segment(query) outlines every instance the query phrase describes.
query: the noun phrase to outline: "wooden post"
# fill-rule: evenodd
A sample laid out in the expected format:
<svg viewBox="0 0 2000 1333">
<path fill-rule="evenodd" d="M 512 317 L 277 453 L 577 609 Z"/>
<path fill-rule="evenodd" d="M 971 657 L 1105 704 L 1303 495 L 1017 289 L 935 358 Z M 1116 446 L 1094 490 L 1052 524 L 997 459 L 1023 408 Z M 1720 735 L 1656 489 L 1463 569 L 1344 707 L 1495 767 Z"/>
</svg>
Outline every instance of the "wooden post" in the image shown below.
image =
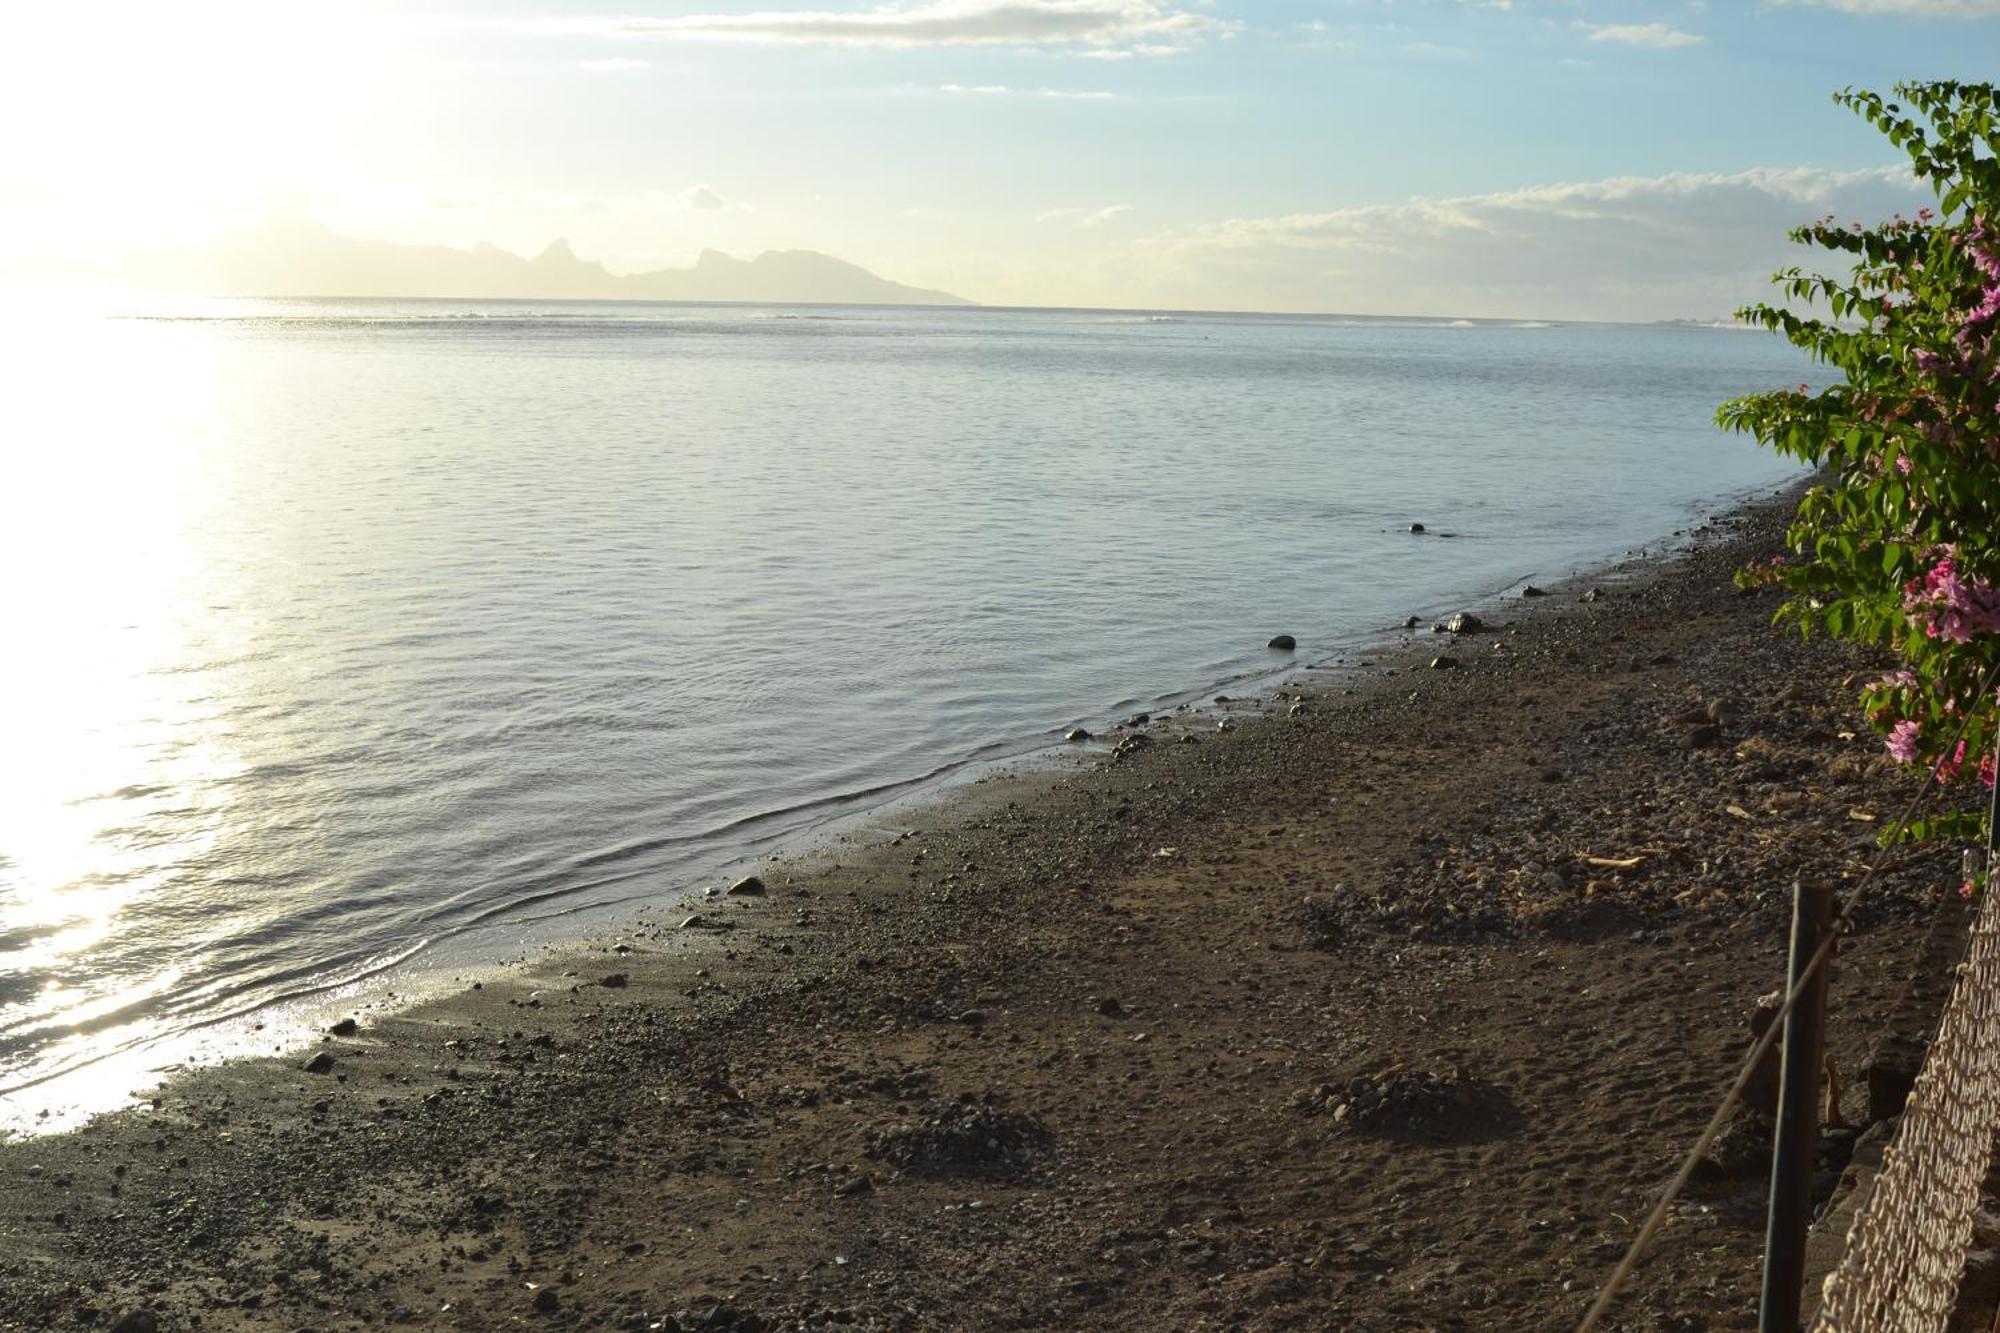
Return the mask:
<svg viewBox="0 0 2000 1333">
<path fill-rule="evenodd" d="M 1824 1027 L 1829 962 L 1816 971 L 1787 1016 L 1783 1036 L 1779 1107 L 1776 1121 L 1759 1333 L 1798 1333 L 1806 1240 L 1811 1218 L 1811 1187 L 1819 1134 L 1819 1092 L 1824 1059 Z M 1825 940 L 1833 918 L 1834 894 L 1828 885 L 1796 885 L 1786 993 L 1795 989 Z"/>
</svg>

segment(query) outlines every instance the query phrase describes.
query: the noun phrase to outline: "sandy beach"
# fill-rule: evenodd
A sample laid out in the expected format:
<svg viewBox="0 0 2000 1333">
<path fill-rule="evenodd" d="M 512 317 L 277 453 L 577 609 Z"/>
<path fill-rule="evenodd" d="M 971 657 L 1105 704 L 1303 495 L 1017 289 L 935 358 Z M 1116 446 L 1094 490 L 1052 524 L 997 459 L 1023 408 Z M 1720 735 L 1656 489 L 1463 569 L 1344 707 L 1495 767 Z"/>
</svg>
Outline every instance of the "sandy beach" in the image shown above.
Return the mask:
<svg viewBox="0 0 2000 1333">
<path fill-rule="evenodd" d="M 76 1132 L 0 1146 L 0 1329 L 328 1330 L 399 1325 L 445 1329 L 1555 1329 L 1577 1318 L 1732 1077 L 1756 998 L 1778 986 L 1793 882 L 1854 880 L 1911 788 L 1854 713 L 1854 654 L 1771 628 L 1775 598 L 1736 591 L 1731 571 L 1774 549 L 1788 502 L 1763 500 L 1703 533 L 1691 551 L 1512 600 L 1464 634 L 1413 632 L 1353 670 L 1306 672 L 1278 694 L 1130 724 L 1095 740 L 1077 767 L 980 782 L 930 813 L 761 870 L 758 886 L 535 961 L 404 1012 L 368 1006 L 314 1049 L 195 1072 Z M 1678 1210 L 1613 1323 L 1629 1329 L 1754 1328 L 1764 1183 L 1757 1160 L 1718 1162 Z M 1924 935 L 1955 878 L 1955 851 L 1893 858 L 1835 972 L 1830 1042 L 1842 1070 L 1859 1071 L 1923 958 Z M 1853 1074 L 1823 1185 L 1865 1119 L 1866 1092 Z"/>
</svg>

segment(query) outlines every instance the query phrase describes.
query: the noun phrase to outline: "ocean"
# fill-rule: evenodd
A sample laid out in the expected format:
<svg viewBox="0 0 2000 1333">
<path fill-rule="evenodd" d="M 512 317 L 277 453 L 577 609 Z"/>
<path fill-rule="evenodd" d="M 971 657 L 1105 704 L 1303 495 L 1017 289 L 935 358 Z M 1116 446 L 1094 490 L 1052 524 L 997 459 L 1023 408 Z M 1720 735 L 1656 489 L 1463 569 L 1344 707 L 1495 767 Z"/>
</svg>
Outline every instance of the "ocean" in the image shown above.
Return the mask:
<svg viewBox="0 0 2000 1333">
<path fill-rule="evenodd" d="M 1786 483 L 1798 469 L 1709 424 L 1721 398 L 1823 377 L 1778 339 L 1730 328 L 962 309 L 770 308 L 629 303 L 290 301 L 225 303 L 16 328 L 0 491 L 7 644 L 0 673 L 0 1126 L 47 1127 L 117 1101 L 167 1065 L 281 1042 L 285 1019 L 334 998 L 498 959 L 714 884 L 860 813 L 999 762 L 1067 752 L 1061 734 L 1350 655 L 1399 626 L 1666 542 L 1742 496 Z M 1278 632 L 1298 637 L 1295 656 L 1265 648 Z"/>
</svg>

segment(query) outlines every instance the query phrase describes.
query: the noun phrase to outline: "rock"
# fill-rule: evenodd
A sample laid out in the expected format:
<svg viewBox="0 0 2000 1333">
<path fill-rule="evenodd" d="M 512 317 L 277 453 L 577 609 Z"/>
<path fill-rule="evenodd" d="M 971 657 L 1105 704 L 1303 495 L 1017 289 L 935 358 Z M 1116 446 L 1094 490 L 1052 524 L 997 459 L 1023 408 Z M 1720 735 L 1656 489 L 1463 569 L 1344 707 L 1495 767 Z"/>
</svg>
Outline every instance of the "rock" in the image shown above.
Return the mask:
<svg viewBox="0 0 2000 1333">
<path fill-rule="evenodd" d="M 1420 522 L 1414 522 L 1409 525 L 1409 532 L 1416 534 L 1422 534 L 1426 532 L 1426 528 L 1424 524 Z"/>
<path fill-rule="evenodd" d="M 629 980 L 628 974 L 620 972 L 606 975 L 600 982 L 602 987 L 615 989 L 627 987 Z"/>
<path fill-rule="evenodd" d="M 1236 730 L 1236 724 L 1233 719 L 1226 717 L 1218 720 L 1216 727 L 1218 731 L 1226 732 Z"/>
<path fill-rule="evenodd" d="M 1593 587 L 1582 594 L 1580 600 L 1585 603 L 1596 603 L 1604 599 L 1605 595 L 1601 589 Z"/>
<path fill-rule="evenodd" d="M 1484 622 L 1474 614 L 1462 611 L 1450 617 L 1445 623 L 1445 629 L 1450 633 L 1455 635 L 1478 632 L 1484 627 Z"/>
<path fill-rule="evenodd" d="M 1730 720 L 1735 711 L 1734 706 L 1729 700 L 1718 698 L 1709 703 L 1705 711 L 1706 716 L 1709 721 L 1718 725 L 1722 724 Z"/>
<path fill-rule="evenodd" d="M 732 896 L 763 896 L 768 892 L 765 883 L 755 874 L 740 879 L 728 887 L 727 893 Z"/>
<path fill-rule="evenodd" d="M 350 1036 L 358 1032 L 358 1023 L 354 1018 L 348 1017 L 342 1019 L 330 1026 L 327 1030 L 330 1035 L 338 1037 Z"/>
<path fill-rule="evenodd" d="M 1429 668 L 1433 670 L 1446 670 L 1458 668 L 1460 664 L 1457 659 L 1449 656 L 1439 656 L 1432 659 L 1429 664 Z"/>
<path fill-rule="evenodd" d="M 1084 728 L 1078 727 L 1070 730 L 1065 734 L 1064 739 L 1069 742 L 1085 742 L 1092 739 L 1092 733 Z"/>
<path fill-rule="evenodd" d="M 1285 650 L 1292 650 L 1296 648 L 1296 641 L 1293 635 L 1281 634 L 1272 638 L 1267 645 L 1270 649 Z"/>
<path fill-rule="evenodd" d="M 679 929 L 685 930 L 710 928 L 714 923 L 699 914 L 693 914 L 683 919 L 679 924 Z"/>
<path fill-rule="evenodd" d="M 872 1182 L 869 1176 L 861 1173 L 846 1180 L 836 1187 L 834 1193 L 840 1197 L 854 1197 L 872 1192 Z"/>
<path fill-rule="evenodd" d="M 1520 595 L 1524 598 L 1532 598 L 1547 596 L 1546 591 L 1534 585 L 1527 585 L 1523 587 Z"/>
<path fill-rule="evenodd" d="M 1421 621 L 1420 617 L 1414 615 L 1410 615 L 1403 621 L 1403 628 L 1408 629 L 1416 629 L 1421 625 Z"/>
<path fill-rule="evenodd" d="M 553 1288 L 545 1286 L 537 1290 L 532 1300 L 532 1307 L 536 1313 L 547 1314 L 556 1313 L 560 1308 L 560 1298 Z"/>
<path fill-rule="evenodd" d="M 987 1014 L 982 1010 L 974 1008 L 965 1010 L 957 1015 L 956 1022 L 970 1026 L 978 1026 L 984 1024 L 987 1019 Z"/>
<path fill-rule="evenodd" d="M 1682 739 L 1683 747 L 1691 750 L 1711 747 L 1718 743 L 1721 735 L 1720 728 L 1711 724 L 1703 724 L 1691 728 Z"/>
<path fill-rule="evenodd" d="M 159 1325 L 157 1316 L 149 1310 L 137 1309 L 127 1313 L 112 1325 L 110 1333 L 157 1333 Z"/>
<path fill-rule="evenodd" d="M 335 1065 L 335 1057 L 330 1053 L 323 1050 L 316 1053 L 301 1066 L 304 1072 L 316 1075 L 323 1075 L 331 1073 Z"/>
<path fill-rule="evenodd" d="M 1304 702 L 1295 702 L 1287 709 L 1287 715 L 1291 717 L 1297 717 L 1303 715 L 1307 710 Z"/>
<path fill-rule="evenodd" d="M 1096 1011 L 1103 1016 L 1112 1017 L 1123 1016 L 1126 1011 L 1117 997 L 1111 996 L 1099 1000 L 1096 1006 Z"/>
<path fill-rule="evenodd" d="M 1138 712 L 1128 719 L 1126 725 L 1134 727 L 1148 725 L 1151 721 L 1151 715 L 1146 712 Z"/>
</svg>

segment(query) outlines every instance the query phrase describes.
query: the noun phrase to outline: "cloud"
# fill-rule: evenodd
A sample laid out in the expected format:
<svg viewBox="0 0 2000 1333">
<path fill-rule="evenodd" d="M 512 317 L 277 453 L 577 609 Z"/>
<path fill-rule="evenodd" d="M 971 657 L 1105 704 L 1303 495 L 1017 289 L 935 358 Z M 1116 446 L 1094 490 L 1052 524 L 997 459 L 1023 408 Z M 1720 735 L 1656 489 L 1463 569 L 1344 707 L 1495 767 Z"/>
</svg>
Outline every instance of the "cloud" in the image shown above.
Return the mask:
<svg viewBox="0 0 2000 1333">
<path fill-rule="evenodd" d="M 618 72 L 644 70 L 652 66 L 647 60 L 619 57 L 612 58 L 583 60 L 577 62 L 578 68 L 593 72 Z"/>
<path fill-rule="evenodd" d="M 1579 21 L 1577 26 L 1588 34 L 1588 40 L 1595 42 L 1608 42 L 1656 50 L 1677 49 L 1701 44 L 1706 40 L 1702 36 L 1679 30 L 1662 23 L 1631 25 L 1599 25 Z"/>
<path fill-rule="evenodd" d="M 1133 206 L 1125 203 L 1100 207 L 1075 207 L 1051 209 L 1036 216 L 1034 220 L 1038 225 L 1063 221 L 1080 228 L 1096 227 L 1131 212 Z"/>
<path fill-rule="evenodd" d="M 730 202 L 706 184 L 702 183 L 691 187 L 681 192 L 679 199 L 685 207 L 694 211 L 713 211 L 728 208 Z"/>
<path fill-rule="evenodd" d="M 1239 24 L 1207 16 L 1179 0 L 930 0 L 912 5 L 882 5 L 853 11 L 771 10 L 742 13 L 596 19 L 541 19 L 518 25 L 534 31 L 564 34 L 761 43 L 815 44 L 904 48 L 991 45 L 1044 45 L 1126 50 L 1139 54 L 1168 54 L 1208 36 L 1232 34 Z"/>
<path fill-rule="evenodd" d="M 1070 90 L 1046 88 L 1034 89 L 1015 89 L 1003 84 L 971 85 L 948 83 L 939 86 L 938 91 L 947 94 L 992 97 L 1021 96 L 1065 100 L 1089 100 L 1094 101 L 1121 100 L 1121 95 L 1113 92 L 1096 90 Z"/>
<path fill-rule="evenodd" d="M 1769 274 L 1804 255 L 1784 239 L 1788 228 L 1831 211 L 1844 218 L 1877 219 L 1934 201 L 1902 166 L 1845 172 L 1800 167 L 1607 179 L 1285 216 L 1237 218 L 1142 238 L 1129 248 L 1156 268 L 1165 287 L 1142 302 L 1265 309 L 1622 319 L 1716 315 L 1771 294 Z"/>
<path fill-rule="evenodd" d="M 1855 14 L 1899 14 L 1923 17 L 1954 18 L 1971 18 L 2000 15 L 2000 0 L 1774 0 L 1777 4 L 1796 7 L 1822 7 Z"/>
</svg>

